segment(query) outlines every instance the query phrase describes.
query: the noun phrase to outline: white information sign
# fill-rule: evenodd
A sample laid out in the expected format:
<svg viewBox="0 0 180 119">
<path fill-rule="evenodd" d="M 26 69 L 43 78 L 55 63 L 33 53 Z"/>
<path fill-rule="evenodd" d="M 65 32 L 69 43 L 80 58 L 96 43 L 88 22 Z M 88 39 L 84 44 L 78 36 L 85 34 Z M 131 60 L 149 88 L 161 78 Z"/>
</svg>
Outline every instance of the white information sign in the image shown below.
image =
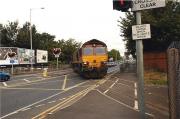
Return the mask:
<svg viewBox="0 0 180 119">
<path fill-rule="evenodd" d="M 161 7 L 165 7 L 165 0 L 133 0 L 132 7 L 132 11 L 137 11 L 147 9 L 157 8 Z"/>
<path fill-rule="evenodd" d="M 36 59 L 37 63 L 48 63 L 48 51 L 42 50 L 36 50 Z"/>
<path fill-rule="evenodd" d="M 150 25 L 151 24 L 144 24 L 140 25 L 136 25 L 132 26 L 132 34 L 133 40 L 140 39 L 146 39 L 151 38 Z"/>
</svg>

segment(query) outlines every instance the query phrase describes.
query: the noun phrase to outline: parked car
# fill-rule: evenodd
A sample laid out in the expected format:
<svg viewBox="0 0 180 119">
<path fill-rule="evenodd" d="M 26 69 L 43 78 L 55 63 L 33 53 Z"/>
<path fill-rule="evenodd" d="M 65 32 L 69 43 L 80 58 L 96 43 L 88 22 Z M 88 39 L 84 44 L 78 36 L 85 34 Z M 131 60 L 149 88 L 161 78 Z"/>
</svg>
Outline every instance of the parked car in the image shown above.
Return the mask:
<svg viewBox="0 0 180 119">
<path fill-rule="evenodd" d="M 0 81 L 5 81 L 10 80 L 10 75 L 11 74 L 7 73 L 0 71 Z"/>
</svg>

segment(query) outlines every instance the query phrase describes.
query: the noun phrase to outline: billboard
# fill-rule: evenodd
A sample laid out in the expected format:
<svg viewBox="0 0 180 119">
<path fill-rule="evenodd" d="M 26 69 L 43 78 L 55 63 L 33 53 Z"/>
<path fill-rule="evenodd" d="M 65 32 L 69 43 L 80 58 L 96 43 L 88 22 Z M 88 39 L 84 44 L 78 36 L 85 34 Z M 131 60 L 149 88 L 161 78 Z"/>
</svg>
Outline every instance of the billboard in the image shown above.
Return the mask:
<svg viewBox="0 0 180 119">
<path fill-rule="evenodd" d="M 18 58 L 19 64 L 32 64 L 30 63 L 35 64 L 35 54 L 34 50 L 22 48 L 18 48 Z"/>
<path fill-rule="evenodd" d="M 42 50 L 36 50 L 36 59 L 37 63 L 47 63 L 48 61 L 48 51 Z"/>
<path fill-rule="evenodd" d="M 9 52 L 16 52 L 14 53 L 18 54 L 18 48 L 14 47 L 0 47 L 0 65 L 11 65 L 12 63 L 9 61 L 11 61 L 9 56 L 8 55 Z M 13 58 L 13 64 L 15 64 L 19 64 L 18 59 L 18 55 L 17 55 Z"/>
</svg>

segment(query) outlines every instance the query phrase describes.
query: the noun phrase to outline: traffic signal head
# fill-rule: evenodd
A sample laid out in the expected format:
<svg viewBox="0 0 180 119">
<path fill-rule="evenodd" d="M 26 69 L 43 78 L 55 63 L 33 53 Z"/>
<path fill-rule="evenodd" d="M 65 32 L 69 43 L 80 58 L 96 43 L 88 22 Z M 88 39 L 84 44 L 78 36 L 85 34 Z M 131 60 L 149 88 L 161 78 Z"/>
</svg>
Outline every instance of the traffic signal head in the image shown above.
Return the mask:
<svg viewBox="0 0 180 119">
<path fill-rule="evenodd" d="M 15 57 L 16 53 L 14 52 L 8 52 L 8 56 L 11 58 Z"/>
<path fill-rule="evenodd" d="M 124 12 L 127 12 L 130 7 L 131 9 L 132 4 L 132 0 L 113 0 L 113 9 L 116 10 Z"/>
</svg>

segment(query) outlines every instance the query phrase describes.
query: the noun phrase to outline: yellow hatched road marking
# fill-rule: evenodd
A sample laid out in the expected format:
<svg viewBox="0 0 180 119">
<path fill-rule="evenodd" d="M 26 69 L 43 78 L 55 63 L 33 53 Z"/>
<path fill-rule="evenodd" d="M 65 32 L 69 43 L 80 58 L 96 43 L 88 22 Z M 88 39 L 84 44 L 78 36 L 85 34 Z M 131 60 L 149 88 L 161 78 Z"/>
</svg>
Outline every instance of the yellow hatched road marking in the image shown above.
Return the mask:
<svg viewBox="0 0 180 119">
<path fill-rule="evenodd" d="M 36 116 L 31 119 L 41 119 L 45 118 L 48 113 L 52 113 L 63 107 L 65 105 L 71 101 L 82 95 L 83 95 L 96 87 L 96 85 L 92 86 L 84 90 L 73 95 L 65 100 L 54 106 L 50 108 Z"/>
<path fill-rule="evenodd" d="M 86 89 L 75 94 L 68 98 L 56 105 L 48 109 L 36 116 L 31 119 L 43 119 L 49 114 L 51 114 L 59 109 L 62 109 L 65 105 L 69 105 L 67 104 L 71 102 L 74 100 L 79 97 L 84 96 L 89 92 L 100 85 L 106 82 L 107 80 L 108 79 L 103 79 L 99 81 L 95 84 Z"/>
</svg>

